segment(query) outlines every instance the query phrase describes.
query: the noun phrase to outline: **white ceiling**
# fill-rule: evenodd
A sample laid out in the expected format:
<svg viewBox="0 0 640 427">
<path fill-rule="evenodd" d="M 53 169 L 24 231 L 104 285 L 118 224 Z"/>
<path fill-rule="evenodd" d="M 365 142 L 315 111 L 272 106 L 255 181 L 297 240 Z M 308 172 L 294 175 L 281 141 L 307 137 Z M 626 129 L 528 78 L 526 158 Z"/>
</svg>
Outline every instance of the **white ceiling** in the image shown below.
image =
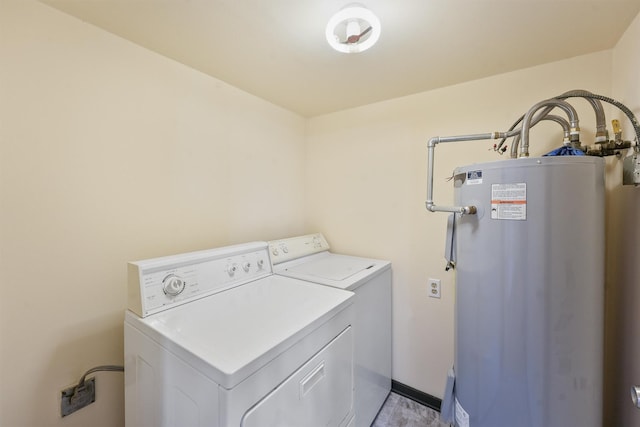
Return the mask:
<svg viewBox="0 0 640 427">
<path fill-rule="evenodd" d="M 39 0 L 58 9 L 297 113 L 308 117 L 428 90 L 588 53 L 612 48 L 640 10 L 640 0 L 359 0 L 381 19 L 382 35 L 377 45 L 361 54 L 345 54 L 332 51 L 324 37 L 325 26 L 331 15 L 352 2 L 348 0 Z"/>
</svg>

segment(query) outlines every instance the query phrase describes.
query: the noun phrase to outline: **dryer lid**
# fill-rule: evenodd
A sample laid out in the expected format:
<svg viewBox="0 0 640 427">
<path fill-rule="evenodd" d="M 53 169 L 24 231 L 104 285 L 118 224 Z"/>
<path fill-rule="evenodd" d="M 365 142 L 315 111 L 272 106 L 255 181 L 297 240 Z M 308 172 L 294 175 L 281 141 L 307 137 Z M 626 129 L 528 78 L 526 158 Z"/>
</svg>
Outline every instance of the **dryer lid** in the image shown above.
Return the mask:
<svg viewBox="0 0 640 427">
<path fill-rule="evenodd" d="M 280 276 L 272 275 L 265 278 L 144 318 L 139 318 L 128 311 L 126 321 L 190 364 L 208 375 L 224 388 L 231 389 L 308 334 L 333 317 L 353 302 L 353 293 Z"/>
</svg>

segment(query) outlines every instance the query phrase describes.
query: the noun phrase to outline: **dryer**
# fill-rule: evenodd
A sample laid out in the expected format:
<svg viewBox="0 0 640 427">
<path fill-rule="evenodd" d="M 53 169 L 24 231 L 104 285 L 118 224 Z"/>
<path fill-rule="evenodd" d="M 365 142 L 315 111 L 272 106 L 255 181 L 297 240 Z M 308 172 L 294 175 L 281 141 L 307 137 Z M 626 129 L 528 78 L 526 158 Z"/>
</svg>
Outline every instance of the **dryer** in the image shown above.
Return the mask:
<svg viewBox="0 0 640 427">
<path fill-rule="evenodd" d="M 348 290 L 355 293 L 354 350 L 355 388 L 355 425 L 359 427 L 369 427 L 383 404 L 391 388 L 391 365 L 392 361 L 391 334 L 391 263 L 388 261 L 331 253 L 328 242 L 321 233 L 270 241 L 269 250 L 274 272 L 280 275 L 303 280 L 342 290 Z"/>
<path fill-rule="evenodd" d="M 273 274 L 266 242 L 258 242 L 129 263 L 129 295 L 124 327 L 125 347 L 125 419 L 127 427 L 169 426 L 248 427 L 350 426 L 353 419 L 353 349 L 354 293 Z"/>
</svg>

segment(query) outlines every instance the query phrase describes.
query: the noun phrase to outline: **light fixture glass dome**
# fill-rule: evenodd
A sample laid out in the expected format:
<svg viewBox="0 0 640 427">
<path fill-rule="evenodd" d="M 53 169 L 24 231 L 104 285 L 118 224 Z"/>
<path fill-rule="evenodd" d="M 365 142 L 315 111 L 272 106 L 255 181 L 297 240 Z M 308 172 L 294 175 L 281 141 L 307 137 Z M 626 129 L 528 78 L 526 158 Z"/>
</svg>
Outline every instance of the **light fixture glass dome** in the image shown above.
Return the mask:
<svg viewBox="0 0 640 427">
<path fill-rule="evenodd" d="M 332 16 L 327 25 L 326 30 L 326 38 L 329 45 L 339 52 L 348 53 L 355 53 L 362 52 L 370 48 L 378 41 L 381 31 L 381 27 L 379 19 L 368 9 L 359 5 L 352 5 L 344 8 Z"/>
</svg>

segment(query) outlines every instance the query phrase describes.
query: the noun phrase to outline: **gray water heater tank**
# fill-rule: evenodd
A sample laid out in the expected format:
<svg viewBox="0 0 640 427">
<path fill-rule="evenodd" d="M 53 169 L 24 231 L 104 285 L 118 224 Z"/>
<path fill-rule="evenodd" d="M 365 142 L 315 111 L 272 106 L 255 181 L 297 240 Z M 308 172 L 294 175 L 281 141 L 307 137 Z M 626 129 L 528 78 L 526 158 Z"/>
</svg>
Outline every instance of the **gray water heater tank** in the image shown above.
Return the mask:
<svg viewBox="0 0 640 427">
<path fill-rule="evenodd" d="M 456 254 L 455 418 L 457 427 L 600 427 L 602 423 L 602 390 L 605 239 L 604 234 L 604 161 L 600 158 L 581 156 L 514 159 L 466 166 L 455 170 L 455 205 L 475 205 L 479 209 L 476 215 L 457 216 L 455 236 Z"/>
</svg>

